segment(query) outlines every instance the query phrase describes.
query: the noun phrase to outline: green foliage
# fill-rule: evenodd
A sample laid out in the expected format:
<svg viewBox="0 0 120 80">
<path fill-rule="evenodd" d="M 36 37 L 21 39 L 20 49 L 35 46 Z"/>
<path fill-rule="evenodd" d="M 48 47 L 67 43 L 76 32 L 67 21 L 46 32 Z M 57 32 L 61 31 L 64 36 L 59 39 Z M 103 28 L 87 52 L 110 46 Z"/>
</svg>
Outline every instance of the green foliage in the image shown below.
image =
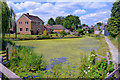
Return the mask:
<svg viewBox="0 0 120 80">
<path fill-rule="evenodd" d="M 74 31 L 78 26 L 80 23 L 81 25 L 81 22 L 78 16 L 69 15 L 66 17 L 65 18 L 63 22 L 63 26 L 68 29 L 70 29 L 72 27 Z"/>
<path fill-rule="evenodd" d="M 15 18 L 15 14 L 12 8 L 9 8 L 6 2 L 1 2 L 0 0 L 0 2 L 2 5 L 2 37 L 4 38 L 5 37 L 5 33 L 9 33 L 10 35 L 10 31 L 9 26 L 10 24 L 10 28 L 13 27 L 14 28 L 14 32 L 16 32 L 16 27 L 15 29 L 16 25 Z"/>
<path fill-rule="evenodd" d="M 110 35 L 115 38 L 120 32 L 120 10 L 119 12 L 120 8 L 120 1 L 114 3 L 112 8 L 111 11 L 111 18 L 108 19 L 107 26 L 107 30 L 108 30 Z"/>
<path fill-rule="evenodd" d="M 46 29 L 43 33 L 44 36 L 47 36 L 48 35 L 48 31 Z"/>
<path fill-rule="evenodd" d="M 102 24 L 103 23 L 99 22 L 98 21 L 97 26 L 102 26 Z"/>
<path fill-rule="evenodd" d="M 44 63 L 45 64 L 45 62 L 43 60 L 43 55 L 38 56 L 34 53 L 33 52 L 30 48 L 27 48 L 23 46 L 18 46 L 16 49 L 16 51 L 13 56 L 10 60 L 10 70 L 11 70 L 17 74 L 18 76 L 25 77 L 24 73 L 25 74 L 28 73 L 29 75 L 30 72 L 34 72 L 32 73 L 37 72 L 35 71 L 43 68 L 46 68 L 46 66 L 47 65 L 43 65 L 43 61 Z"/>
<path fill-rule="evenodd" d="M 58 16 L 57 18 L 56 16 L 55 23 L 58 25 L 62 25 L 63 23 L 64 17 L 60 16 Z"/>
<path fill-rule="evenodd" d="M 83 30 L 79 28 L 78 27 L 77 31 L 80 35 L 84 35 L 85 34 L 84 31 L 85 30 Z"/>
<path fill-rule="evenodd" d="M 54 29 L 50 29 L 52 35 L 54 33 L 53 30 Z"/>
<path fill-rule="evenodd" d="M 67 34 L 64 30 L 60 32 L 60 35 L 63 36 L 67 35 Z"/>
<path fill-rule="evenodd" d="M 113 63 L 108 64 L 106 59 L 102 59 L 102 60 L 98 62 L 96 60 L 96 64 L 95 61 L 95 57 L 98 57 L 96 56 L 94 51 L 92 51 L 88 59 L 89 61 L 90 62 L 86 64 L 86 63 L 81 65 L 79 68 L 80 70 L 80 76 L 77 78 L 99 78 L 100 79 L 101 78 L 105 78 L 107 75 L 107 73 L 111 73 L 114 69 L 113 67 Z"/>
<path fill-rule="evenodd" d="M 94 29 L 88 29 L 88 33 L 90 34 L 94 33 Z"/>
<path fill-rule="evenodd" d="M 51 18 L 48 20 L 48 24 L 53 25 L 55 25 L 55 22 L 53 18 Z"/>
</svg>

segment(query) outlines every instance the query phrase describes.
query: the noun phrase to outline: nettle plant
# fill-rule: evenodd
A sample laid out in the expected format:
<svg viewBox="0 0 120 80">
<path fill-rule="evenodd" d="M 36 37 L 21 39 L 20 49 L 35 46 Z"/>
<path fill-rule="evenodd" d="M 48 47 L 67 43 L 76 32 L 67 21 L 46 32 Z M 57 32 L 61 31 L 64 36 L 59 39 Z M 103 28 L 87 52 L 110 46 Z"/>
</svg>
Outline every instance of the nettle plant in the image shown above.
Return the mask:
<svg viewBox="0 0 120 80">
<path fill-rule="evenodd" d="M 108 73 L 110 73 L 114 70 L 113 65 L 113 63 L 111 62 L 108 64 L 106 59 L 101 59 L 101 61 L 96 61 L 96 59 L 97 55 L 96 55 L 94 50 L 90 53 L 87 64 L 85 64 L 85 63 L 80 66 L 80 76 L 77 78 L 102 78 L 102 79 L 106 77 Z"/>
</svg>

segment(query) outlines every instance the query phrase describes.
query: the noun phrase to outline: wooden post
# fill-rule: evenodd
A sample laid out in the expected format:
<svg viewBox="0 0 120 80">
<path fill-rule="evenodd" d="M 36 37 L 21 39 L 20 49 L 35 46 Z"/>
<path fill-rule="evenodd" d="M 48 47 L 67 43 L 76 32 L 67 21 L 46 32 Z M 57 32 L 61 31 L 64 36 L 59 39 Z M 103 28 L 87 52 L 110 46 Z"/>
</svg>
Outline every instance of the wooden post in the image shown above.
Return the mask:
<svg viewBox="0 0 120 80">
<path fill-rule="evenodd" d="M 2 67 L 0 65 L 0 80 L 2 80 L 2 73 L 1 70 L 2 72 Z M 0 56 L 0 62 L 2 65 L 2 56 Z"/>
<path fill-rule="evenodd" d="M 7 59 L 6 57 L 7 61 L 9 60 L 8 48 L 6 49 L 6 53 L 7 57 L 6 55 Z"/>
</svg>

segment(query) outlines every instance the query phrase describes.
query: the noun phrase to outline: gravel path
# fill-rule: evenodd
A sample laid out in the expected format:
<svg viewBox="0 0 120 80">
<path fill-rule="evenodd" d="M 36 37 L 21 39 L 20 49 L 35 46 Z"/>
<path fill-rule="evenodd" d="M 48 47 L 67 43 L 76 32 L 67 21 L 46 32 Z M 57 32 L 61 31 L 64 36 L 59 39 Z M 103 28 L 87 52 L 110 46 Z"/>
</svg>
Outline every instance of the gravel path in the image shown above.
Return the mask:
<svg viewBox="0 0 120 80">
<path fill-rule="evenodd" d="M 105 36 L 105 39 L 109 47 L 110 51 L 112 55 L 112 60 L 116 63 L 118 63 L 119 62 L 118 57 L 118 50 L 112 43 L 108 38 L 109 37 Z"/>
</svg>

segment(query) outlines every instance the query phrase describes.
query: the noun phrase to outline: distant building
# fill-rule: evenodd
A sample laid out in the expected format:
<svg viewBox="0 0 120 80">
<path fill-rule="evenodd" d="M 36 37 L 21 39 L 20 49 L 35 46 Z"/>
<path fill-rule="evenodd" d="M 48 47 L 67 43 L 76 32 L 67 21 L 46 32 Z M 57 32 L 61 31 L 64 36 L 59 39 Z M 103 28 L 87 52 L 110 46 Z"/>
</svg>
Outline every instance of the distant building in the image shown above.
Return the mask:
<svg viewBox="0 0 120 80">
<path fill-rule="evenodd" d="M 44 22 L 37 16 L 29 15 L 29 13 L 25 14 L 23 14 L 17 21 L 17 33 L 20 34 L 39 34 L 37 33 L 43 34 L 44 28 Z"/>
<path fill-rule="evenodd" d="M 101 26 L 95 25 L 94 30 L 94 34 L 104 34 L 104 29 L 107 24 L 103 23 L 102 24 Z"/>
<path fill-rule="evenodd" d="M 49 30 L 52 29 L 54 33 L 55 32 L 58 33 L 64 30 L 64 31 L 68 32 L 70 31 L 61 25 L 51 25 L 47 24 L 46 23 L 45 28 Z"/>
</svg>

